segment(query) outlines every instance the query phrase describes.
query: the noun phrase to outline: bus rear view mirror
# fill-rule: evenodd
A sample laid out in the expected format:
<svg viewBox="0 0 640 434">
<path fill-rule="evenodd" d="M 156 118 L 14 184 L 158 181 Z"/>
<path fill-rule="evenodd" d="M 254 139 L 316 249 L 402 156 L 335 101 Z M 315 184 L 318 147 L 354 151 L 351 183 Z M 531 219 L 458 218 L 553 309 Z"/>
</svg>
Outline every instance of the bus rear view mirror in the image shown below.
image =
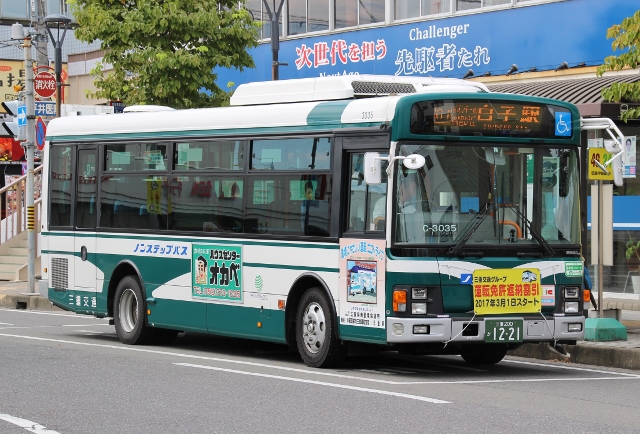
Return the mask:
<svg viewBox="0 0 640 434">
<path fill-rule="evenodd" d="M 423 167 L 425 165 L 426 161 L 425 157 L 419 154 L 411 154 L 403 159 L 403 163 L 406 168 L 416 170 Z"/>
<path fill-rule="evenodd" d="M 623 173 L 622 162 L 619 154 L 613 158 L 610 166 L 608 169 L 613 172 L 614 178 L 614 184 L 619 187 L 623 186 Z"/>
<path fill-rule="evenodd" d="M 364 175 L 365 183 L 371 185 L 377 185 L 381 184 L 382 175 L 381 160 L 386 158 L 380 156 L 379 152 L 366 152 L 364 158 Z"/>
</svg>

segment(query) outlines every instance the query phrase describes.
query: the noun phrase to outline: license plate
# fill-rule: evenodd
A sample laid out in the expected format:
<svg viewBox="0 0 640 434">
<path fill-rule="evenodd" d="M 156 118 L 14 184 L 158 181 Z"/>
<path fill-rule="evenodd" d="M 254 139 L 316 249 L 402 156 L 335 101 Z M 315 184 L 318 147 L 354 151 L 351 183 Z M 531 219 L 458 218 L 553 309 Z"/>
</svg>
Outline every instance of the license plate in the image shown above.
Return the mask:
<svg viewBox="0 0 640 434">
<path fill-rule="evenodd" d="M 523 320 L 485 320 L 485 342 L 523 342 Z"/>
</svg>

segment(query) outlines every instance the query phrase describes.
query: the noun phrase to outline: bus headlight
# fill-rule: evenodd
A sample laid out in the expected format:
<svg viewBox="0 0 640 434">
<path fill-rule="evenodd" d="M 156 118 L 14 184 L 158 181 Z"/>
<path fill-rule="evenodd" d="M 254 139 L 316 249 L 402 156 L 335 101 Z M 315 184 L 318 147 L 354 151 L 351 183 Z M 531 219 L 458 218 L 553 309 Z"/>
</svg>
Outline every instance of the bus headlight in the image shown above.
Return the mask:
<svg viewBox="0 0 640 434">
<path fill-rule="evenodd" d="M 427 313 L 427 304 L 425 303 L 412 303 L 412 314 L 417 315 L 423 315 Z"/>
<path fill-rule="evenodd" d="M 567 313 L 578 313 L 579 311 L 579 303 L 577 302 L 565 302 L 565 307 L 564 312 Z"/>
<path fill-rule="evenodd" d="M 564 298 L 567 299 L 577 299 L 579 295 L 579 287 L 573 286 L 569 287 L 565 287 L 564 290 Z"/>
</svg>

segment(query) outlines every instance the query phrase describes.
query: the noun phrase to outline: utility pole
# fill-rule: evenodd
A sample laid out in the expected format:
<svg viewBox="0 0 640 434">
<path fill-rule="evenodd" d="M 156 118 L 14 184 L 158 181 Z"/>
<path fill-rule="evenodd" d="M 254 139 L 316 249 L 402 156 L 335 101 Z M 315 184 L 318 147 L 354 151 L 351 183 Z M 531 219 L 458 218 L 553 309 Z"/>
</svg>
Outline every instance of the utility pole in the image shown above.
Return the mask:
<svg viewBox="0 0 640 434">
<path fill-rule="evenodd" d="M 36 19 L 36 24 L 35 28 L 36 32 L 35 44 L 36 50 L 36 67 L 38 68 L 46 66 L 49 66 L 48 52 L 47 33 L 46 26 L 44 22 L 44 18 L 46 14 L 45 5 L 45 0 L 35 0 L 36 4 L 36 11 L 35 15 Z"/>
<path fill-rule="evenodd" d="M 29 293 L 35 293 L 35 261 L 36 253 L 35 238 L 36 234 L 35 229 L 34 196 L 34 158 L 35 136 L 35 111 L 33 62 L 31 50 L 31 35 L 24 38 L 24 46 L 25 64 L 27 120 L 26 140 L 25 145 L 27 157 L 27 177 L 26 194 L 27 216 L 28 246 L 28 289 Z"/>
</svg>

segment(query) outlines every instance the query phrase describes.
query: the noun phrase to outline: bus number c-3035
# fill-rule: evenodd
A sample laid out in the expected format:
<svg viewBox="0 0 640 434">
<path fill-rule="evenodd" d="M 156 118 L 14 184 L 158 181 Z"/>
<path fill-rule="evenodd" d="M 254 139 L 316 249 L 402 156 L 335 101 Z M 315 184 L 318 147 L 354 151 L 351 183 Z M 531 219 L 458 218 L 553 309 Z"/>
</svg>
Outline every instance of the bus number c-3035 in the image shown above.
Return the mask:
<svg viewBox="0 0 640 434">
<path fill-rule="evenodd" d="M 427 233 L 446 235 L 452 235 L 457 232 L 457 224 L 424 224 L 423 227 L 423 231 Z"/>
</svg>

